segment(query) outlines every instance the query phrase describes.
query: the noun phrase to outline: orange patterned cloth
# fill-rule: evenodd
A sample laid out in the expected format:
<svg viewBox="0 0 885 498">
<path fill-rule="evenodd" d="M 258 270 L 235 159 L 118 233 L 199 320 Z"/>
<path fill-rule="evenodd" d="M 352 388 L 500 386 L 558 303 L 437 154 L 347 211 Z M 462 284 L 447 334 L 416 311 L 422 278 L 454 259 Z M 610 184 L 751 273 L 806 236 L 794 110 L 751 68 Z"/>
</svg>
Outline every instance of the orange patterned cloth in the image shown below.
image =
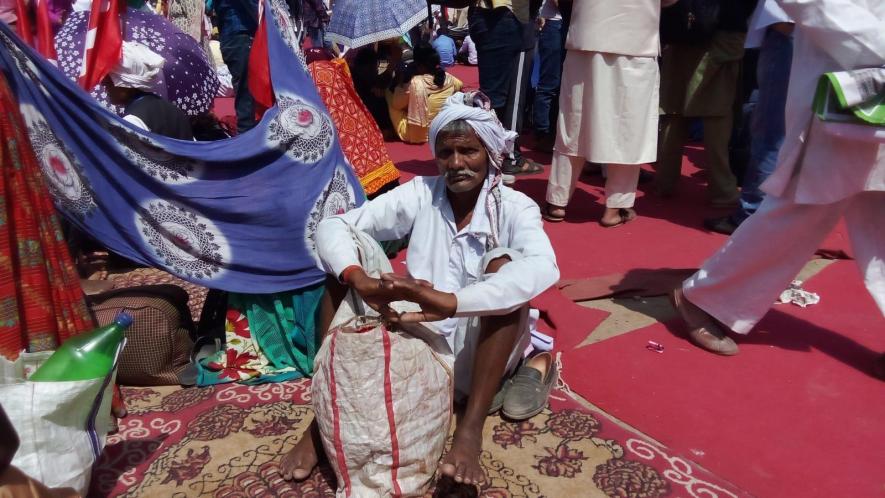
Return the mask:
<svg viewBox="0 0 885 498">
<path fill-rule="evenodd" d="M 309 69 L 319 91 L 320 96 L 328 109 L 338 132 L 340 142 L 345 155 L 353 167 L 367 195 L 373 194 L 386 184 L 399 178 L 400 173 L 394 165 L 388 154 L 381 131 L 355 90 L 347 64 L 341 58 L 332 61 L 318 60 L 309 64 Z"/>
<path fill-rule="evenodd" d="M 54 349 L 66 339 L 95 326 L 86 306 L 79 279 L 62 235 L 59 219 L 30 142 L 17 103 L 4 77 L 0 74 L 0 355 L 14 360 L 23 349 L 33 352 Z"/>
</svg>

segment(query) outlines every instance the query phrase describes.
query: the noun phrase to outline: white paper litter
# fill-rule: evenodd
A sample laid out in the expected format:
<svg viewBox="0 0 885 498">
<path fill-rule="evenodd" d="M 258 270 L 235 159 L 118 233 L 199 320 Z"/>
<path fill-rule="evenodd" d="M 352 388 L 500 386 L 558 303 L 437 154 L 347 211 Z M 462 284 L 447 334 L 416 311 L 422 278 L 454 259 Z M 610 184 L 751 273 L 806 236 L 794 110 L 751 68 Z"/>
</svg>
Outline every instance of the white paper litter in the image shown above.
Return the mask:
<svg viewBox="0 0 885 498">
<path fill-rule="evenodd" d="M 790 285 L 790 287 L 783 291 L 778 298 L 778 302 L 782 304 L 791 303 L 804 308 L 808 306 L 816 304 L 820 302 L 820 296 L 816 293 L 807 291 L 801 288 L 803 282 L 795 279 Z"/>
</svg>

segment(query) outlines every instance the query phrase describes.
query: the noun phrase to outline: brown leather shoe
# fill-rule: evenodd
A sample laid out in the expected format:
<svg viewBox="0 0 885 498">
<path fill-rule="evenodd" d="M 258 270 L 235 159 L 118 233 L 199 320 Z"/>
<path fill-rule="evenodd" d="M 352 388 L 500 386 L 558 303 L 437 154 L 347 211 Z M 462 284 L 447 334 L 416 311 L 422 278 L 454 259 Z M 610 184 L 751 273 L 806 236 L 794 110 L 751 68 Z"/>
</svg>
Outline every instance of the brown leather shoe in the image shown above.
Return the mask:
<svg viewBox="0 0 885 498">
<path fill-rule="evenodd" d="M 681 287 L 677 287 L 669 295 L 672 305 L 689 329 L 688 336 L 691 342 L 704 349 L 717 354 L 728 356 L 736 355 L 739 351 L 738 345 L 729 337 L 712 316 L 693 304 L 685 298 Z"/>
</svg>

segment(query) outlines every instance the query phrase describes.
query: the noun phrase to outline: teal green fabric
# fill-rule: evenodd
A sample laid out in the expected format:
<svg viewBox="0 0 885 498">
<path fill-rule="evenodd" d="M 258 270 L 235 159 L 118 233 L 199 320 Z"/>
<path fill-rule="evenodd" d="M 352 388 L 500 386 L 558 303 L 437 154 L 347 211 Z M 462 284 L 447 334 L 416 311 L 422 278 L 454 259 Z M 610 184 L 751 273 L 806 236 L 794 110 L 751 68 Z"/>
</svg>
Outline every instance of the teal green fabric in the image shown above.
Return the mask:
<svg viewBox="0 0 885 498">
<path fill-rule="evenodd" d="M 229 293 L 228 309 L 235 309 L 246 315 L 252 337 L 258 344 L 260 351 L 266 358 L 273 369 L 288 369 L 282 373 L 264 372 L 258 376 L 240 382 L 247 384 L 259 384 L 269 382 L 276 382 L 312 376 L 314 358 L 322 338 L 317 329 L 321 301 L 325 288 L 325 284 L 318 284 L 301 290 L 269 294 L 247 294 Z M 198 363 L 199 372 L 197 384 L 202 386 L 229 382 L 233 381 L 206 366 L 213 358 L 208 358 Z M 219 354 L 224 354 L 223 349 Z"/>
</svg>

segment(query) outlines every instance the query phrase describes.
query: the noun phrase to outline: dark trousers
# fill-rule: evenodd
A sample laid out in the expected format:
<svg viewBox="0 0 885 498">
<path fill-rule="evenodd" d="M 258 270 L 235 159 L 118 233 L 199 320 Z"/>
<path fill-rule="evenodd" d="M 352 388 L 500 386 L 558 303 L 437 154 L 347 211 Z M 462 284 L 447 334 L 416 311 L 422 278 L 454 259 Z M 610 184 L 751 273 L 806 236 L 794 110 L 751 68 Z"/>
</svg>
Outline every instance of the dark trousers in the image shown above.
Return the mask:
<svg viewBox="0 0 885 498">
<path fill-rule="evenodd" d="M 235 108 L 237 119 L 237 132 L 242 133 L 256 126 L 255 113 L 255 103 L 248 87 L 248 70 L 249 56 L 253 39 L 251 35 L 241 33 L 223 38 L 220 45 L 223 59 L 232 76 L 232 82 L 235 93 Z"/>
<path fill-rule="evenodd" d="M 477 48 L 480 90 L 489 97 L 493 108 L 503 111 L 508 103 L 512 86 L 511 82 L 519 56 L 522 51 L 523 27 L 511 11 L 505 8 L 490 9 L 472 8 L 469 14 L 471 37 Z"/>
<path fill-rule="evenodd" d="M 785 137 L 785 119 L 784 112 L 789 82 L 793 48 L 793 38 L 769 28 L 760 49 L 759 60 L 757 65 L 758 99 L 752 118 L 750 131 L 751 139 L 749 164 L 742 184 L 741 195 L 741 207 L 730 216 L 736 224 L 740 224 L 758 209 L 765 196 L 760 186 L 776 168 L 778 154 Z"/>
<path fill-rule="evenodd" d="M 534 129 L 540 133 L 554 133 L 552 116 L 556 116 L 553 107 L 557 104 L 561 80 L 563 60 L 565 53 L 564 45 L 568 27 L 563 27 L 563 20 L 546 20 L 539 36 L 538 47 L 540 67 L 538 83 L 536 87 L 533 108 L 533 119 Z"/>
</svg>

